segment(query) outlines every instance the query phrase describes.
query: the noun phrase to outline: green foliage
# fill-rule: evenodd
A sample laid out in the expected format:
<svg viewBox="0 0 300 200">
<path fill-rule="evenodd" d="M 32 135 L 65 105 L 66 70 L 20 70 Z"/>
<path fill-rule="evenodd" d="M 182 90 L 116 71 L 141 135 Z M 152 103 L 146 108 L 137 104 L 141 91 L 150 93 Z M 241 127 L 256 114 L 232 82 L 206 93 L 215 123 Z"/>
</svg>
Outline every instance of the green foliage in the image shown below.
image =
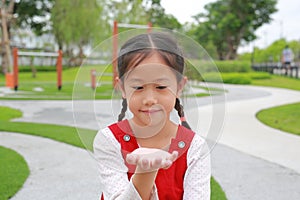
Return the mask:
<svg viewBox="0 0 300 200">
<path fill-rule="evenodd" d="M 209 77 L 209 80 L 213 80 L 218 82 L 222 82 L 222 79 L 219 73 L 238 72 L 252 72 L 250 62 L 246 61 L 215 61 L 214 63 L 209 61 L 190 60 L 187 64 L 185 74 L 189 79 L 202 81 L 204 75 Z M 211 73 L 211 72 L 215 75 L 207 75 L 207 73 Z"/>
<path fill-rule="evenodd" d="M 122 23 L 141 24 L 146 24 L 150 21 L 147 21 L 147 15 L 145 9 L 143 5 L 143 0 L 125 0 L 119 1 L 103 0 L 99 0 L 97 1 L 103 8 L 103 16 L 108 23 L 112 24 L 114 20 L 118 21 L 118 23 Z"/>
<path fill-rule="evenodd" d="M 267 73 L 263 72 L 254 72 L 248 73 L 250 72 L 244 73 L 221 73 L 221 79 L 219 73 L 211 72 L 209 73 L 207 73 L 203 74 L 203 81 L 208 82 L 217 82 L 221 83 L 238 84 L 250 84 L 255 80 L 269 80 L 271 79 L 271 75 Z"/>
<path fill-rule="evenodd" d="M 174 16 L 170 14 L 166 14 L 165 11 L 165 10 L 161 5 L 161 0 L 146 0 L 147 4 L 148 3 L 150 4 L 146 7 L 149 7 L 149 9 L 146 8 L 146 10 L 148 21 L 152 23 L 154 27 L 161 27 L 171 29 L 179 30 L 183 27 L 182 26 Z"/>
<path fill-rule="evenodd" d="M 35 66 L 36 71 L 39 72 L 56 72 L 56 66 Z M 19 66 L 19 72 L 30 72 L 32 71 L 32 67 L 30 66 Z M 64 68 L 66 68 L 65 66 Z"/>
<path fill-rule="evenodd" d="M 251 84 L 251 78 L 248 76 L 244 74 L 222 74 L 223 81 L 224 83 L 237 84 Z"/>
<path fill-rule="evenodd" d="M 25 0 L 21 0 L 19 1 L 15 1 L 14 10 L 13 14 L 17 15 L 16 22 L 16 26 L 19 28 L 28 28 L 34 31 L 36 35 L 41 35 L 46 32 L 49 31 L 50 23 L 49 25 L 49 21 L 46 17 L 50 15 L 50 11 L 53 4 L 54 0 L 43 0 L 39 1 Z M 40 18 L 37 21 L 36 18 Z"/>
<path fill-rule="evenodd" d="M 245 1 L 235 0 L 218 0 L 218 1 L 205 5 L 206 13 L 201 13 L 195 16 L 198 24 L 192 27 L 191 33 L 195 34 L 195 39 L 200 43 L 212 41 L 217 51 L 219 59 L 222 60 L 235 59 L 237 54 L 237 50 L 242 40 L 247 42 L 256 40 L 255 31 L 264 24 L 271 21 L 271 14 L 277 11 L 275 6 L 277 1 L 275 0 L 267 0 L 263 1 L 259 0 L 250 1 L 250 0 Z"/>
<path fill-rule="evenodd" d="M 274 128 L 279 129 L 286 132 L 292 133 L 298 135 L 300 135 L 300 111 L 299 113 L 300 107 L 300 103 L 294 103 L 296 104 L 292 104 L 275 107 L 268 109 L 263 110 L 258 113 L 257 114 L 257 118 L 265 124 Z"/>
<path fill-rule="evenodd" d="M 224 73 L 220 75 L 222 75 L 222 79 L 219 78 L 219 74 L 217 73 L 208 73 L 203 75 L 203 78 L 205 82 L 217 82 L 233 84 L 250 84 L 251 82 L 251 77 L 250 77 L 245 73 L 246 74 L 240 73 Z"/>
<path fill-rule="evenodd" d="M 254 55 L 254 62 L 280 62 L 281 58 L 281 54 L 286 44 L 286 42 L 283 38 L 282 40 L 275 41 L 275 42 L 265 49 L 264 50 L 256 49 L 255 48 Z"/>
<path fill-rule="evenodd" d="M 101 27 L 106 23 L 101 21 L 101 7 L 97 4 L 96 0 L 83 1 L 63 0 L 56 0 L 54 5 L 51 11 L 51 21 L 53 24 L 53 32 L 61 48 L 63 44 L 67 46 L 73 44 L 77 45 L 81 47 L 96 39 L 101 34 Z"/>
<path fill-rule="evenodd" d="M 29 175 L 29 168 L 26 162 L 22 156 L 16 152 L 10 149 L 0 146 L 0 178 L 1 182 L 0 187 L 0 200 L 7 200 L 11 198 L 22 186 Z"/>
<path fill-rule="evenodd" d="M 247 61 L 215 61 L 215 63 L 217 66 L 220 72 L 250 72 L 252 70 L 251 67 L 251 63 Z"/>
<path fill-rule="evenodd" d="M 280 40 L 275 41 L 270 45 L 267 48 L 263 49 L 255 48 L 254 50 L 254 54 L 252 53 L 245 53 L 239 56 L 239 60 L 251 60 L 253 56 L 253 59 L 254 63 L 271 62 L 280 62 L 282 53 L 283 50 L 286 45 L 290 45 L 289 46 L 293 52 L 294 53 L 295 61 L 299 60 L 300 50 L 300 42 L 296 41 L 297 40 L 289 41 L 289 42 L 284 39 L 280 39 Z"/>
<path fill-rule="evenodd" d="M 249 77 L 253 80 L 263 80 L 272 79 L 272 77 L 270 73 L 264 72 L 253 72 L 251 73 L 247 73 Z"/>
<path fill-rule="evenodd" d="M 151 22 L 154 27 L 160 27 L 179 30 L 182 26 L 174 16 L 169 14 L 165 14 L 165 9 L 161 5 L 161 0 L 125 0 L 119 1 L 101 0 L 96 1 L 103 7 L 103 14 L 107 22 L 112 23 L 115 19 L 119 23 L 141 24 L 146 25 Z M 121 32 L 128 29 L 119 28 L 119 32 Z"/>
</svg>

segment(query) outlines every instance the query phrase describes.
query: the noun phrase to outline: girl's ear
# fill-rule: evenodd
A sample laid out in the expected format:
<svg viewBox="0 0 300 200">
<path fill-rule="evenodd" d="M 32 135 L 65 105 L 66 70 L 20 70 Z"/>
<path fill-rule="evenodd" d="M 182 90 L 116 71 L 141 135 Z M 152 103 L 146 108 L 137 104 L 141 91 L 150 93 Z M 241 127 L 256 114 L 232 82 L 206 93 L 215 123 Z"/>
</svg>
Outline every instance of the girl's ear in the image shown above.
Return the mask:
<svg viewBox="0 0 300 200">
<path fill-rule="evenodd" d="M 179 98 L 180 98 L 181 95 L 185 85 L 186 85 L 186 84 L 188 80 L 188 79 L 185 75 L 178 84 L 176 97 Z"/>
<path fill-rule="evenodd" d="M 124 85 L 121 79 L 118 78 L 120 77 L 117 77 L 115 78 L 116 82 L 116 89 L 121 91 L 122 95 L 122 98 L 126 98 L 125 92 Z"/>
</svg>

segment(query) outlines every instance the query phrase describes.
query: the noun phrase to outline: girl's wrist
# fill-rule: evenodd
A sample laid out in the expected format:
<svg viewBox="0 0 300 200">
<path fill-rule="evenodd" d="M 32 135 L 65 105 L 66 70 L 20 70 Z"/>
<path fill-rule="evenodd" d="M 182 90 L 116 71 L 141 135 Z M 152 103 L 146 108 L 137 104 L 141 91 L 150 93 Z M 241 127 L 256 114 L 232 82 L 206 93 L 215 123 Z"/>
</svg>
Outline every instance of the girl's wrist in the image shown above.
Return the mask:
<svg viewBox="0 0 300 200">
<path fill-rule="evenodd" d="M 153 174 L 157 174 L 157 173 L 159 169 L 150 169 L 146 170 L 141 167 L 137 165 L 136 168 L 134 175 L 142 175 Z"/>
<path fill-rule="evenodd" d="M 131 181 L 136 190 L 139 194 L 142 199 L 149 199 L 153 194 L 153 190 L 155 183 L 155 181 L 158 170 L 155 170 L 155 171 L 140 173 L 135 173 L 132 177 Z"/>
</svg>

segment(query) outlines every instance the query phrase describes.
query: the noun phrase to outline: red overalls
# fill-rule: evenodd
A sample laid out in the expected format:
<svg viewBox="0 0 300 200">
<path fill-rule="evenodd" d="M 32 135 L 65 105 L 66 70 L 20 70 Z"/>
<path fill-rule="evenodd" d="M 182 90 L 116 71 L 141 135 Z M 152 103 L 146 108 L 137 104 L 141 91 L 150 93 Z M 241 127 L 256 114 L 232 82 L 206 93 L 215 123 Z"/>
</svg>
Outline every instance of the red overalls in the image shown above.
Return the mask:
<svg viewBox="0 0 300 200">
<path fill-rule="evenodd" d="M 175 139 L 172 139 L 170 147 L 168 152 L 178 151 L 178 159 L 174 162 L 170 168 L 166 169 L 159 169 L 155 182 L 157 188 L 158 194 L 160 200 L 170 200 L 168 199 L 177 200 L 181 200 L 183 197 L 183 184 L 185 172 L 187 168 L 187 151 L 190 145 L 195 133 L 192 131 L 180 125 L 179 124 L 177 134 Z M 110 130 L 121 145 L 122 154 L 126 165 L 129 169 L 128 176 L 129 181 L 136 167 L 125 162 L 126 155 L 131 152 L 138 148 L 137 142 L 131 130 L 128 120 L 123 120 L 123 121 L 113 124 L 109 126 Z"/>
</svg>

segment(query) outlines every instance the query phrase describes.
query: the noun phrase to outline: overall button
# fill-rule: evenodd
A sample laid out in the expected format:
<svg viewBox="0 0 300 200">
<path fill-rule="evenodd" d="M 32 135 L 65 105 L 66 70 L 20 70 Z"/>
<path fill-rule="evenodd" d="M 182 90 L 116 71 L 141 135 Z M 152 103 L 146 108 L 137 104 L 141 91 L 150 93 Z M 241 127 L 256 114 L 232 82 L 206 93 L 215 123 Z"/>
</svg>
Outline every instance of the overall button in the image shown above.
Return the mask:
<svg viewBox="0 0 300 200">
<path fill-rule="evenodd" d="M 124 135 L 123 140 L 124 138 L 124 141 L 128 142 L 130 140 L 130 136 L 128 135 Z"/>
<path fill-rule="evenodd" d="M 179 143 L 178 141 L 178 147 L 182 149 L 183 148 L 185 147 L 185 142 L 184 141 L 180 141 Z"/>
</svg>

